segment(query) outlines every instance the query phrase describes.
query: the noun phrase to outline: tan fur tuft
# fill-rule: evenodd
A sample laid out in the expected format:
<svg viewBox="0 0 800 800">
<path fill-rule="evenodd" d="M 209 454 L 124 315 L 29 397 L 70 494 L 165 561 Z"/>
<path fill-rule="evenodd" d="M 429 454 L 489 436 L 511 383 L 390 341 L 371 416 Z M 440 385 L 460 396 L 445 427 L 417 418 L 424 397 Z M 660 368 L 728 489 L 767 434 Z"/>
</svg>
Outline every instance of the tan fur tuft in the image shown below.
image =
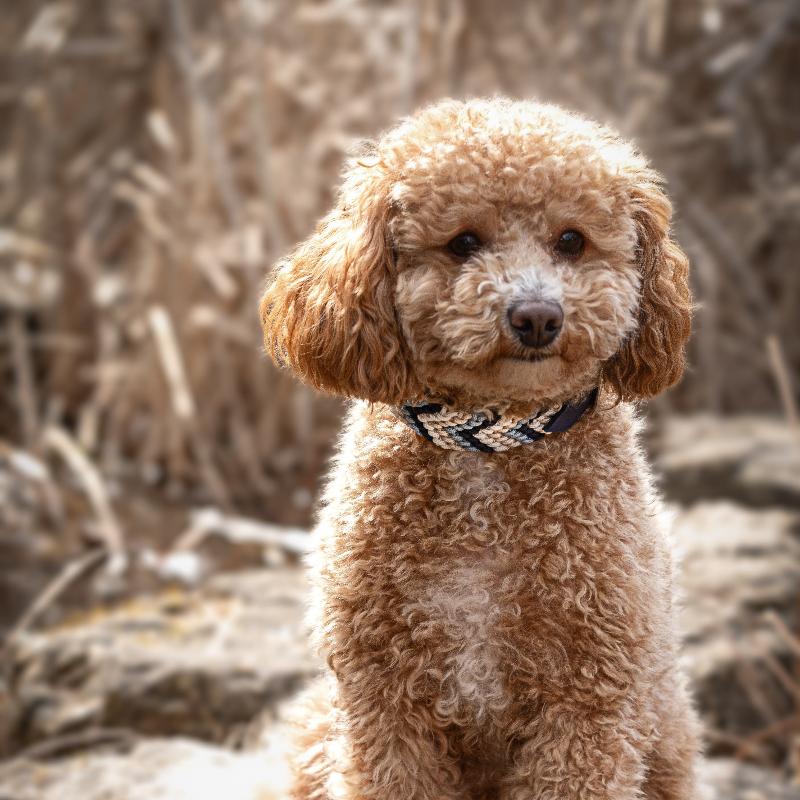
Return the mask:
<svg viewBox="0 0 800 800">
<path fill-rule="evenodd" d="M 691 333 L 692 300 L 688 280 L 689 265 L 687 257 L 670 236 L 671 204 L 661 189 L 657 176 L 648 171 L 644 179 L 635 186 L 634 197 L 638 207 L 635 216 L 638 231 L 640 255 L 639 260 L 642 276 L 637 327 L 618 352 L 604 367 L 604 378 L 622 400 L 635 400 L 651 398 L 673 385 L 681 378 L 685 367 L 684 347 Z"/>
<path fill-rule="evenodd" d="M 259 306 L 266 350 L 279 363 L 289 366 L 302 380 L 325 392 L 396 403 L 416 393 L 413 371 L 398 329 L 394 308 L 395 270 L 388 238 L 387 221 L 388 214 L 387 181 L 379 167 L 353 163 L 335 209 L 319 223 L 313 235 L 276 267 Z"/>
</svg>

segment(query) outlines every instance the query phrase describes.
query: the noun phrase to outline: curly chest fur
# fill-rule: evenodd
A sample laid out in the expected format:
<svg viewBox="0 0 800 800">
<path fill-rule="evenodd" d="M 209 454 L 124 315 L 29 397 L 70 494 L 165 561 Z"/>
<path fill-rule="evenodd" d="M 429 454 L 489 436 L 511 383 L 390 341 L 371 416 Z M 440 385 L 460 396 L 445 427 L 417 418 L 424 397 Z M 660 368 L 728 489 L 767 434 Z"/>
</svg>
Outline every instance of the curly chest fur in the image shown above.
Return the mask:
<svg viewBox="0 0 800 800">
<path fill-rule="evenodd" d="M 480 719 L 507 708 L 509 696 L 502 672 L 502 648 L 497 632 L 509 610 L 495 596 L 493 590 L 494 574 L 493 563 L 489 558 L 463 561 L 455 564 L 446 574 L 419 587 L 418 598 L 403 603 L 400 614 L 412 631 L 412 642 L 430 642 L 432 655 L 425 675 L 433 680 L 429 681 L 436 714 L 442 721 L 462 722 L 474 718 Z"/>
<path fill-rule="evenodd" d="M 515 683 L 524 680 L 529 701 L 533 684 L 540 699 L 569 692 L 578 700 L 604 686 L 611 703 L 625 693 L 627 681 L 646 665 L 651 650 L 645 643 L 652 602 L 647 599 L 647 575 L 658 565 L 653 543 L 640 531 L 640 487 L 630 488 L 609 470 L 620 453 L 607 457 L 612 441 L 588 425 L 568 442 L 522 448 L 509 455 L 444 452 L 419 443 L 385 419 L 354 420 L 362 435 L 347 437 L 357 443 L 352 452 L 343 452 L 321 522 L 323 534 L 320 580 L 327 608 L 327 644 L 340 679 L 370 671 L 413 701 L 422 701 L 439 721 L 463 726 L 502 717 L 518 695 Z"/>
</svg>

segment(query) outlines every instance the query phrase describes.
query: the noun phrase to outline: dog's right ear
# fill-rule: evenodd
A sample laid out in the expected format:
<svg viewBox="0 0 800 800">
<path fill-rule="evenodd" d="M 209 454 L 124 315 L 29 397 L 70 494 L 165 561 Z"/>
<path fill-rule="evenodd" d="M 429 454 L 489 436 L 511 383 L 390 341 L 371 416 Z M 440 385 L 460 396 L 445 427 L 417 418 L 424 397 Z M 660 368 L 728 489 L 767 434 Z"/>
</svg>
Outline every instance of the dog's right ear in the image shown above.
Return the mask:
<svg viewBox="0 0 800 800">
<path fill-rule="evenodd" d="M 325 392 L 397 404 L 418 394 L 412 366 L 397 322 L 394 305 L 395 265 L 388 238 L 389 180 L 379 165 L 354 162 L 348 173 L 334 209 L 320 222 L 311 237 L 297 247 L 293 253 L 275 266 L 259 306 L 266 350 L 278 364 L 289 366 L 301 380 Z"/>
</svg>

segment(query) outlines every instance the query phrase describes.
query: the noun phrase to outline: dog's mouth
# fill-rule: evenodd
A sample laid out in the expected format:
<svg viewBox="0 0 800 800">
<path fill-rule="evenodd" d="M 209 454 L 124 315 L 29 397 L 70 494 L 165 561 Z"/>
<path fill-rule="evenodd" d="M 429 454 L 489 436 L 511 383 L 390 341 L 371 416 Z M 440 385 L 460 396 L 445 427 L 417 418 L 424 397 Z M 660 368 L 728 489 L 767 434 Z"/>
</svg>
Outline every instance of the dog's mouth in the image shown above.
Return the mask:
<svg viewBox="0 0 800 800">
<path fill-rule="evenodd" d="M 526 347 L 514 339 L 503 339 L 494 354 L 494 358 L 498 361 L 503 361 L 520 365 L 527 364 L 536 364 L 548 361 L 561 355 L 562 349 L 560 340 L 542 347 Z"/>
<path fill-rule="evenodd" d="M 527 363 L 539 363 L 555 357 L 558 354 L 551 352 L 530 352 L 532 353 L 520 354 L 510 354 L 503 357 L 506 360 Z"/>
</svg>

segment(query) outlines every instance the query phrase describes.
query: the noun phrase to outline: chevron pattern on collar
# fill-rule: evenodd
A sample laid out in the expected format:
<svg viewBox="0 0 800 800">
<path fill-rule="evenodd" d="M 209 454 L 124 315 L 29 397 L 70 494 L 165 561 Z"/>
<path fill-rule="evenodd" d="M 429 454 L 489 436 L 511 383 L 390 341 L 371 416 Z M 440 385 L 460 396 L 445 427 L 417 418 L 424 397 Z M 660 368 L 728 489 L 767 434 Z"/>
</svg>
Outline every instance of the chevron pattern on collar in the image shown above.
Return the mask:
<svg viewBox="0 0 800 800">
<path fill-rule="evenodd" d="M 405 404 L 394 410 L 396 415 L 418 434 L 443 449 L 483 452 L 503 452 L 519 446 L 537 441 L 547 435 L 569 429 L 595 404 L 598 390 L 594 389 L 587 396 L 575 401 L 570 401 L 561 406 L 539 410 L 533 415 L 522 418 L 507 416 L 500 412 L 468 412 L 449 409 L 442 404 L 426 402 L 414 404 Z"/>
</svg>

